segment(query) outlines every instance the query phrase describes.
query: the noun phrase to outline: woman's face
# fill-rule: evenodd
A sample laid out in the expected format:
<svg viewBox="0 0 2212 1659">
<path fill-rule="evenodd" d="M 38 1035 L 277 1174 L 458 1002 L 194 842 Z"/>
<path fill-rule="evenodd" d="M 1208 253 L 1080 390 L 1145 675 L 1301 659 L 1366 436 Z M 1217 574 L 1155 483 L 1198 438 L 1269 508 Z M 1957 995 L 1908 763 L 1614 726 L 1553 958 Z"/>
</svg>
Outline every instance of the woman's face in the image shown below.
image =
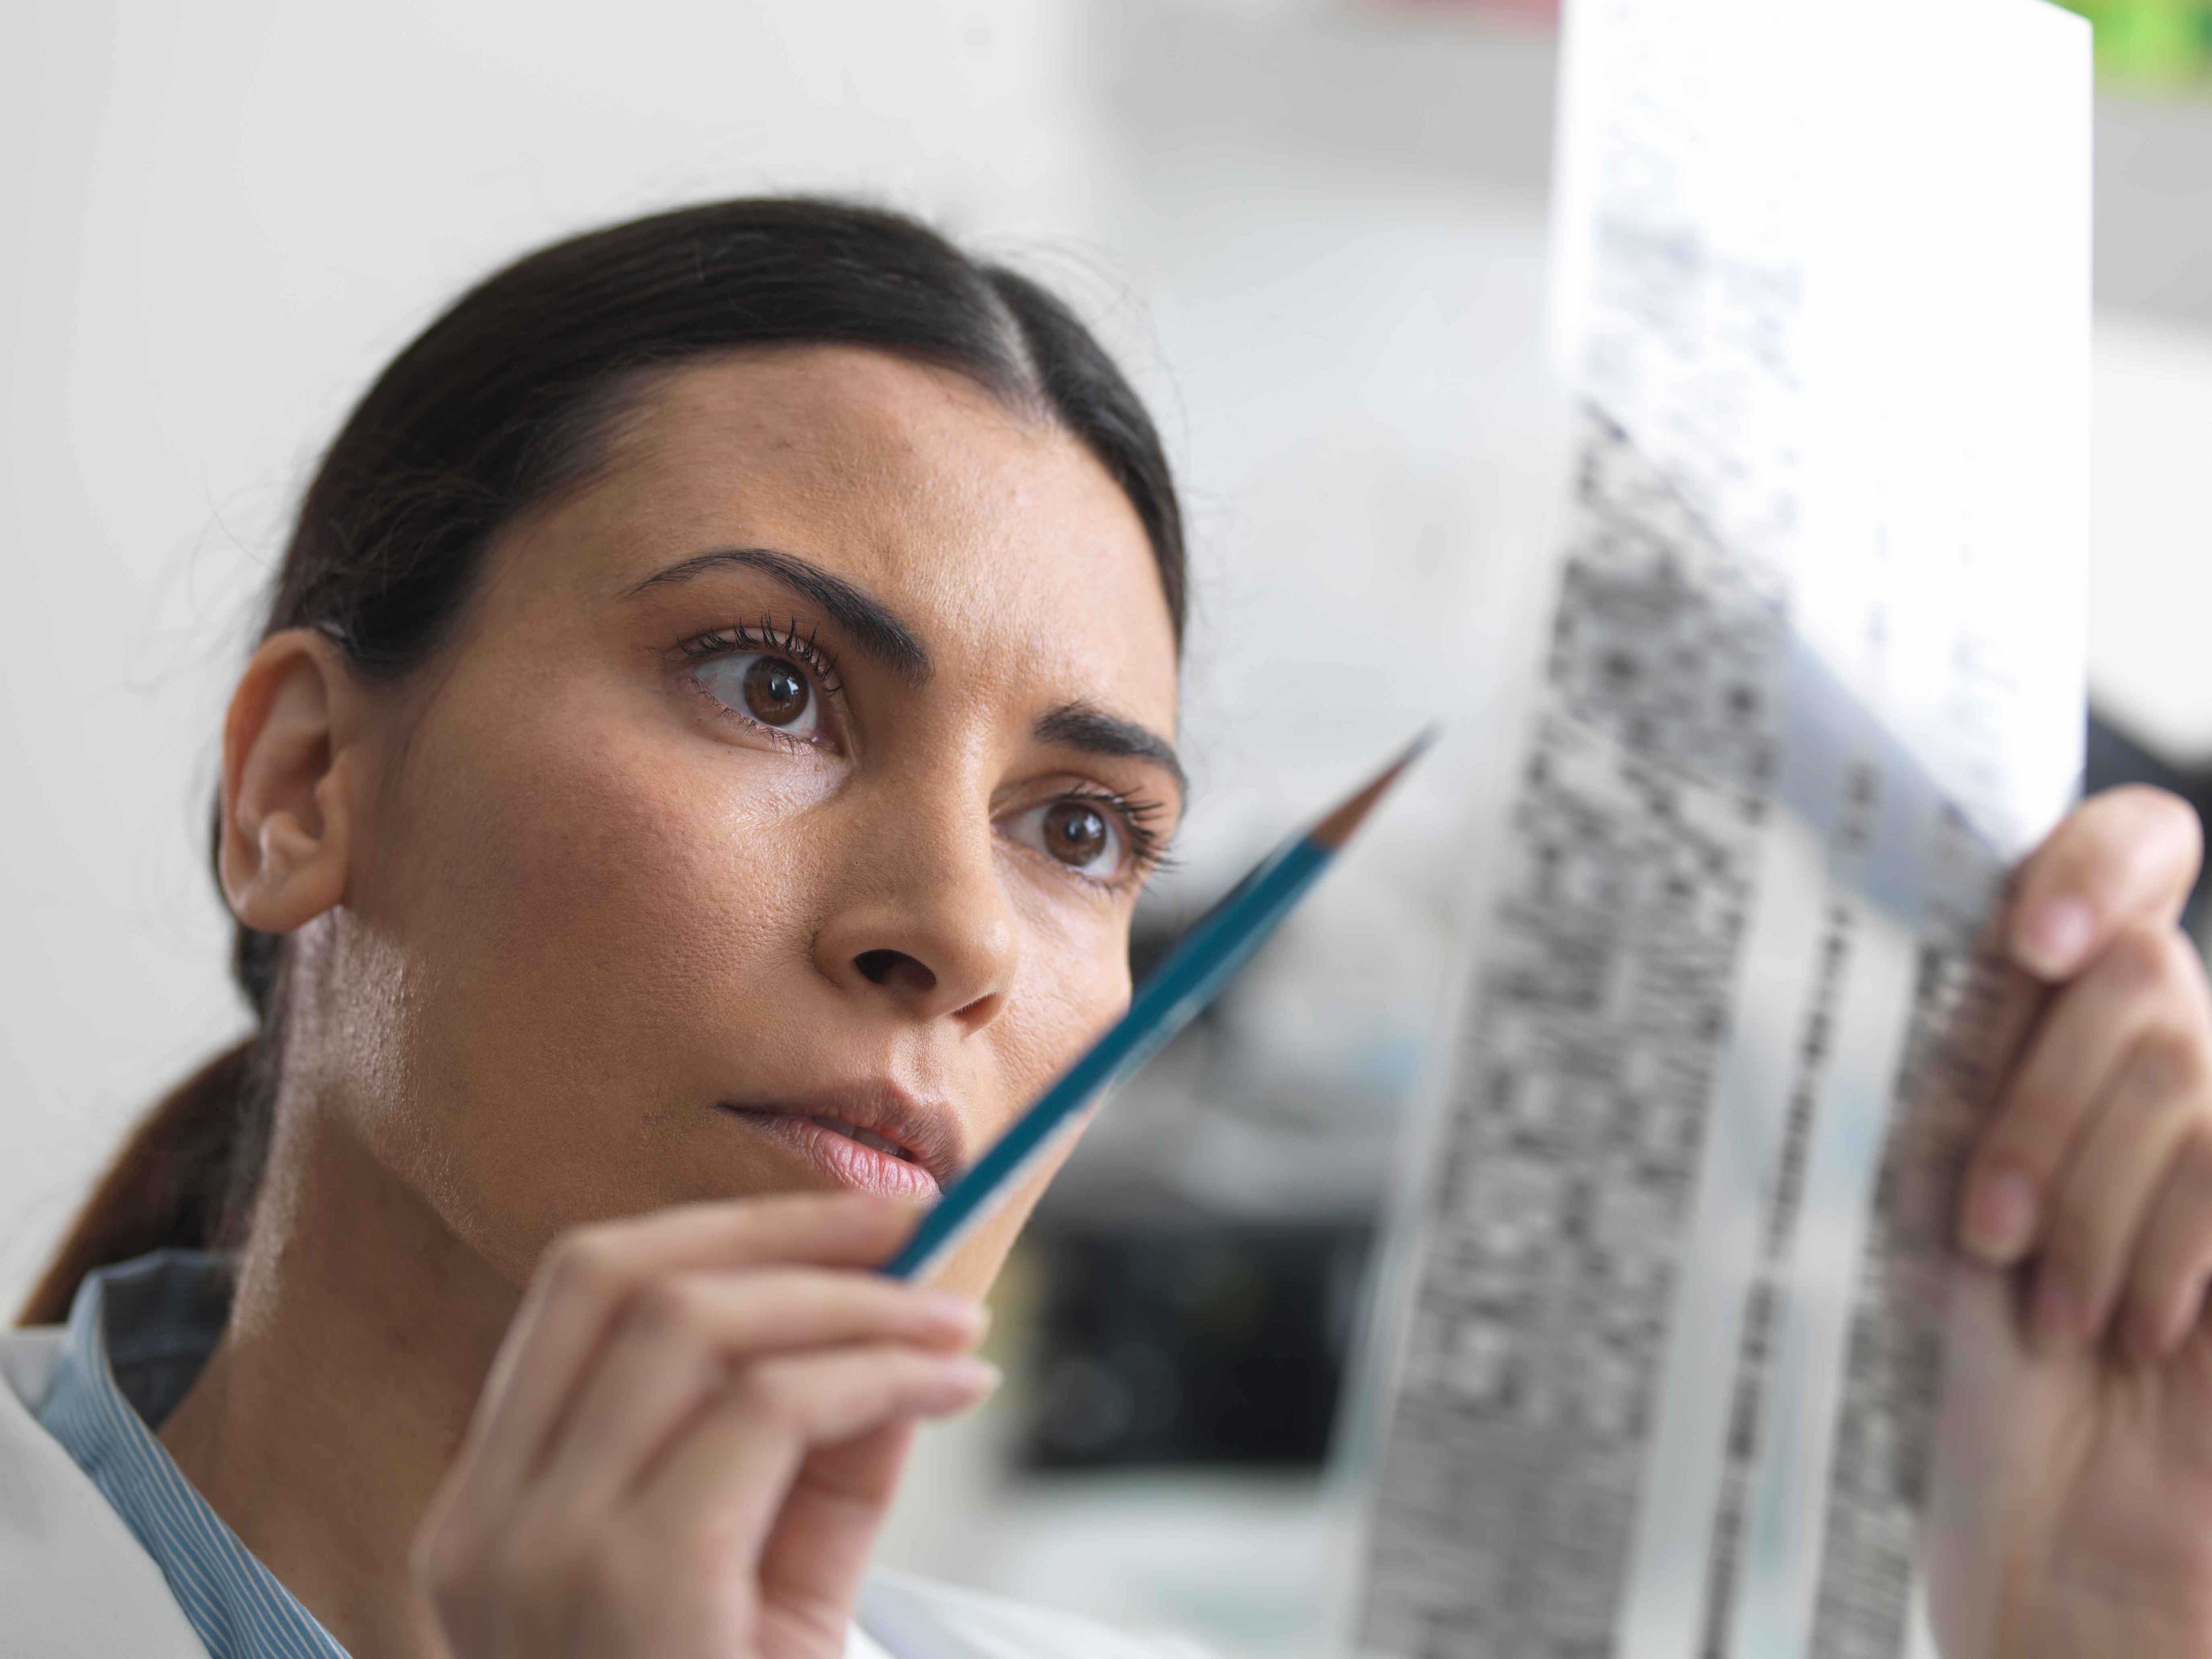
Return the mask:
<svg viewBox="0 0 2212 1659">
<path fill-rule="evenodd" d="M 933 1195 L 1127 1003 L 1127 939 L 1134 894 L 1180 812 L 1175 637 L 1151 550 L 1128 500 L 1075 439 L 1006 410 L 966 380 L 865 350 L 808 348 L 716 359 L 669 375 L 622 430 L 607 468 L 500 538 L 459 636 L 386 702 L 343 907 L 320 926 L 308 1094 L 496 1269 L 520 1282 L 552 1237 L 575 1224 L 685 1200 L 839 1185 Z M 965 1250 L 946 1280 L 980 1290 L 1027 1212 L 1023 1202 Z"/>
</svg>

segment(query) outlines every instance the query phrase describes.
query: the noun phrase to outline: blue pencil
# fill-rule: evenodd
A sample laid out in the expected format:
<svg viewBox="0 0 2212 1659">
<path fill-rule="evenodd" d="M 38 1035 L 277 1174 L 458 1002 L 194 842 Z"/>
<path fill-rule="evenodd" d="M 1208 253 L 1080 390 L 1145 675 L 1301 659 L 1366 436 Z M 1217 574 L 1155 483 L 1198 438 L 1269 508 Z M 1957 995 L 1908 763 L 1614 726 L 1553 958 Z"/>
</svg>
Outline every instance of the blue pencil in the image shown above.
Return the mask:
<svg viewBox="0 0 2212 1659">
<path fill-rule="evenodd" d="M 1314 883 L 1389 787 L 1433 738 L 1426 731 L 1377 775 L 1310 829 L 1291 838 L 1267 857 L 1189 931 L 1134 994 L 1127 1011 L 985 1153 L 952 1183 L 883 1271 L 904 1280 L 924 1277 L 997 1207 L 1091 1100 L 1132 1073 L 1201 1012 Z"/>
</svg>

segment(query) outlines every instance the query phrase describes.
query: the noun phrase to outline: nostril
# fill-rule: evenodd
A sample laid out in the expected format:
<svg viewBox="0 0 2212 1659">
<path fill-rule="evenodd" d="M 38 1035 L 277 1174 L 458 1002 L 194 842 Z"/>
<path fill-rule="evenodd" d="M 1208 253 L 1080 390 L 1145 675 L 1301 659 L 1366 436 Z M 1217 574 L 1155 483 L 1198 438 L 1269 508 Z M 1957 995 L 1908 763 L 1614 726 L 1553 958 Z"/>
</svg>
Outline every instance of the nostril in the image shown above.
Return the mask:
<svg viewBox="0 0 2212 1659">
<path fill-rule="evenodd" d="M 896 978 L 908 981 L 919 990 L 934 989 L 936 976 L 925 964 L 908 954 L 891 949 L 874 949 L 860 953 L 854 960 L 857 970 L 871 982 L 880 985 L 889 983 Z"/>
</svg>

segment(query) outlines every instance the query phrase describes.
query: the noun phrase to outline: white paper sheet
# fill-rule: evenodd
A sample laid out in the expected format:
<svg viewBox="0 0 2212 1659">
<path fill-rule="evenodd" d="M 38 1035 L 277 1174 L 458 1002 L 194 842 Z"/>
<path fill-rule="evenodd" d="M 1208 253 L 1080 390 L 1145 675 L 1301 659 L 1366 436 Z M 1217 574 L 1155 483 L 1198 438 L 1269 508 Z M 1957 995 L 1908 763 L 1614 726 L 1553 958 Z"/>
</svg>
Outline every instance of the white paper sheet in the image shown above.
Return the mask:
<svg viewBox="0 0 2212 1659">
<path fill-rule="evenodd" d="M 2089 71 L 2087 27 L 2039 0 L 1580 0 L 1567 9 L 1556 221 L 1556 354 L 1588 409 L 1547 683 L 1511 825 L 1512 858 L 1426 1185 L 1372 1528 L 1362 1650 L 1388 1656 L 1894 1656 L 1905 1647 L 1955 1164 L 1982 1091 L 1971 1066 L 1972 950 L 2005 872 L 2067 805 L 2080 771 L 2087 431 Z"/>
</svg>

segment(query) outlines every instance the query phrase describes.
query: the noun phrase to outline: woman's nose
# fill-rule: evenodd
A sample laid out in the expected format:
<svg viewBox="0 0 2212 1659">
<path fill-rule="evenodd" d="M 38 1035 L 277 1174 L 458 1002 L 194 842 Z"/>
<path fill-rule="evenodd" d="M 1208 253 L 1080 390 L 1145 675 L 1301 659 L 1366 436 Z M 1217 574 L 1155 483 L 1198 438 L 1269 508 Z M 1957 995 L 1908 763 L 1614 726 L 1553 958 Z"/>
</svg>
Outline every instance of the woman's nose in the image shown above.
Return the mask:
<svg viewBox="0 0 2212 1659">
<path fill-rule="evenodd" d="M 1015 917 L 1000 879 L 992 827 L 981 810 L 957 829 L 911 800 L 866 830 L 869 850 L 848 866 L 860 878 L 816 938 L 817 964 L 830 980 L 854 994 L 889 998 L 910 1018 L 953 1018 L 974 1030 L 996 1018 L 1011 988 L 1019 953 Z"/>
</svg>

